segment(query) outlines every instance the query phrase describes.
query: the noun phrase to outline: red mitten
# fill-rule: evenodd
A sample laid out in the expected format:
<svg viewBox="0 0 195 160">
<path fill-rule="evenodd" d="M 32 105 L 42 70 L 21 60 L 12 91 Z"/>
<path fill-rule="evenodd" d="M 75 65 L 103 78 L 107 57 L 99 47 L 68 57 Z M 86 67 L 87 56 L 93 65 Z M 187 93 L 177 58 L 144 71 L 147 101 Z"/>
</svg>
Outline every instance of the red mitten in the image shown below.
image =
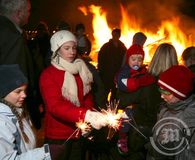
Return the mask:
<svg viewBox="0 0 195 160">
<path fill-rule="evenodd" d="M 144 75 L 140 77 L 134 78 L 129 78 L 127 81 L 127 87 L 129 92 L 132 92 L 137 90 L 142 87 L 149 85 L 153 83 L 155 83 L 155 79 L 152 75 L 148 74 Z"/>
<path fill-rule="evenodd" d="M 147 86 L 153 83 L 155 83 L 155 79 L 152 75 L 148 74 L 146 74 L 136 79 L 138 87 Z"/>
<path fill-rule="evenodd" d="M 133 92 L 137 90 L 138 90 L 138 85 L 136 81 L 136 78 L 128 78 L 127 81 L 127 87 L 129 92 Z"/>
</svg>

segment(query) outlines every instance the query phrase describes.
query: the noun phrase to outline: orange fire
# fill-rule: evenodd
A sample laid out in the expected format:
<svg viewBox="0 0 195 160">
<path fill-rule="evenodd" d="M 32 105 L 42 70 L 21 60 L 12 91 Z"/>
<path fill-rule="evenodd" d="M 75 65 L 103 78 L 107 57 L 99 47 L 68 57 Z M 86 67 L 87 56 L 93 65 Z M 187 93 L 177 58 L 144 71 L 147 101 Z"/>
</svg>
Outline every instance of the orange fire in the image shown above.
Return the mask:
<svg viewBox="0 0 195 160">
<path fill-rule="evenodd" d="M 151 31 L 149 31 L 140 27 L 138 21 L 133 17 L 129 16 L 123 6 L 121 5 L 120 7 L 121 11 L 121 15 L 122 19 L 120 23 L 121 32 L 121 36 L 120 40 L 125 44 L 128 49 L 132 43 L 132 39 L 134 34 L 139 31 L 141 31 L 145 33 L 147 37 L 147 40 L 144 46 L 144 49 L 146 54 L 145 59 L 145 63 L 151 62 L 150 61 L 155 51 L 157 46 L 161 43 L 165 42 L 172 43 L 175 47 L 178 54 L 179 62 L 181 59 L 181 55 L 184 49 L 189 46 L 193 44 L 189 37 L 186 36 L 179 27 L 179 23 L 180 21 L 179 17 L 175 17 L 175 18 L 170 20 L 162 21 L 160 26 L 158 27 L 158 31 L 155 33 Z M 107 22 L 106 15 L 106 11 L 103 10 L 100 6 L 90 5 L 88 10 L 92 13 L 93 17 L 92 23 L 94 40 L 92 43 L 92 51 L 91 56 L 93 60 L 97 62 L 97 54 L 102 45 L 107 42 L 111 37 L 111 31 L 112 29 Z"/>
</svg>

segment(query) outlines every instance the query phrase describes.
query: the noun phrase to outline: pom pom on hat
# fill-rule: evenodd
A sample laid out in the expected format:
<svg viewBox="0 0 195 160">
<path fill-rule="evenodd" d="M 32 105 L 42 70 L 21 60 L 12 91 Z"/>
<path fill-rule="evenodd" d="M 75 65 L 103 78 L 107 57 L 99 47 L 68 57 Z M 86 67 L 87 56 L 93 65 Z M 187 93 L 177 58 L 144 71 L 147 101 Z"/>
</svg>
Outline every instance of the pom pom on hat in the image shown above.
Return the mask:
<svg viewBox="0 0 195 160">
<path fill-rule="evenodd" d="M 191 93 L 193 88 L 193 75 L 191 71 L 188 68 L 183 66 L 177 65 L 178 66 L 174 66 L 165 71 L 166 72 L 161 73 L 158 81 L 158 85 L 164 89 L 172 93 L 173 95 L 181 100 L 183 100 L 187 98 Z"/>
<path fill-rule="evenodd" d="M 65 43 L 69 41 L 72 41 L 77 43 L 77 40 L 74 34 L 69 31 L 65 30 L 60 30 L 53 34 L 50 40 L 51 48 L 52 52 L 54 53 Z"/>
<path fill-rule="evenodd" d="M 0 76 L 1 74 L 0 83 L 0 98 L 2 98 L 4 97 L 11 92 L 17 88 L 25 84 L 27 84 L 27 79 L 22 72 L 19 67 L 19 65 L 15 64 L 13 65 L 0 65 Z"/>
<path fill-rule="evenodd" d="M 135 54 L 139 54 L 143 56 L 143 60 L 144 59 L 144 55 L 145 55 L 143 48 L 139 45 L 134 45 L 136 44 L 132 45 L 127 51 L 126 56 L 126 64 L 128 64 L 129 58 L 130 56 Z"/>
</svg>

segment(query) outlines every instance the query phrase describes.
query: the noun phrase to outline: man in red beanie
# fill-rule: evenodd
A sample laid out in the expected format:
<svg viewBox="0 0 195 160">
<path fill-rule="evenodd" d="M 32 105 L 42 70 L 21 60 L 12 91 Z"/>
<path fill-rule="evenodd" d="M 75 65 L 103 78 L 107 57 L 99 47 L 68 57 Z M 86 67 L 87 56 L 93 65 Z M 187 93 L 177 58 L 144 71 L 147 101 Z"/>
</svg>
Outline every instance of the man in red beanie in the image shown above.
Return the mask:
<svg viewBox="0 0 195 160">
<path fill-rule="evenodd" d="M 194 133 L 195 127 L 195 97 L 192 93 L 193 85 L 193 79 L 192 72 L 187 68 L 183 66 L 178 65 L 170 68 L 164 72 L 160 74 L 158 82 L 159 88 L 161 95 L 165 102 L 160 105 L 160 112 L 158 116 L 158 120 L 156 124 L 153 129 L 153 137 L 151 137 L 151 143 L 153 147 L 157 152 L 151 155 L 155 159 L 167 159 L 171 158 L 179 160 L 184 160 L 195 159 L 195 137 Z"/>
<path fill-rule="evenodd" d="M 155 82 L 155 80 L 153 76 L 148 73 L 145 65 L 143 65 L 144 55 L 144 51 L 141 45 L 134 44 L 127 50 L 126 57 L 126 63 L 122 68 L 116 77 L 116 80 L 117 86 L 120 91 L 127 92 L 134 92 L 141 88 L 142 87 L 149 85 Z M 127 133 L 129 132 L 130 126 L 124 119 L 124 123 L 120 126 L 122 126 L 119 132 L 118 148 L 120 153 L 122 154 L 126 154 L 128 153 L 127 140 Z M 126 107 L 128 108 L 125 108 L 125 112 L 127 116 L 126 118 L 129 119 L 129 116 L 130 118 L 132 113 L 131 108 Z"/>
</svg>

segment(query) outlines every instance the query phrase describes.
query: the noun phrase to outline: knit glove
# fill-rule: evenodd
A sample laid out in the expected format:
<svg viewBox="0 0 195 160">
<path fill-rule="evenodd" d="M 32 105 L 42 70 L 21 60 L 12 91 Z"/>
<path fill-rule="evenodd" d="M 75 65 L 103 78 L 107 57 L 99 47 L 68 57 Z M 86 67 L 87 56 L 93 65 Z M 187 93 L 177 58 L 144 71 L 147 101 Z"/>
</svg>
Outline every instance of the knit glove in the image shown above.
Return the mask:
<svg viewBox="0 0 195 160">
<path fill-rule="evenodd" d="M 122 81 L 127 87 L 129 92 L 133 92 L 138 90 L 139 88 L 150 85 L 150 84 L 155 83 L 155 79 L 152 75 L 148 74 L 142 76 L 141 77 L 135 78 L 122 79 Z"/>
<path fill-rule="evenodd" d="M 92 127 L 98 130 L 105 126 L 106 126 L 107 122 L 105 117 L 102 113 L 93 111 L 87 110 L 84 121 L 90 123 Z"/>
</svg>

